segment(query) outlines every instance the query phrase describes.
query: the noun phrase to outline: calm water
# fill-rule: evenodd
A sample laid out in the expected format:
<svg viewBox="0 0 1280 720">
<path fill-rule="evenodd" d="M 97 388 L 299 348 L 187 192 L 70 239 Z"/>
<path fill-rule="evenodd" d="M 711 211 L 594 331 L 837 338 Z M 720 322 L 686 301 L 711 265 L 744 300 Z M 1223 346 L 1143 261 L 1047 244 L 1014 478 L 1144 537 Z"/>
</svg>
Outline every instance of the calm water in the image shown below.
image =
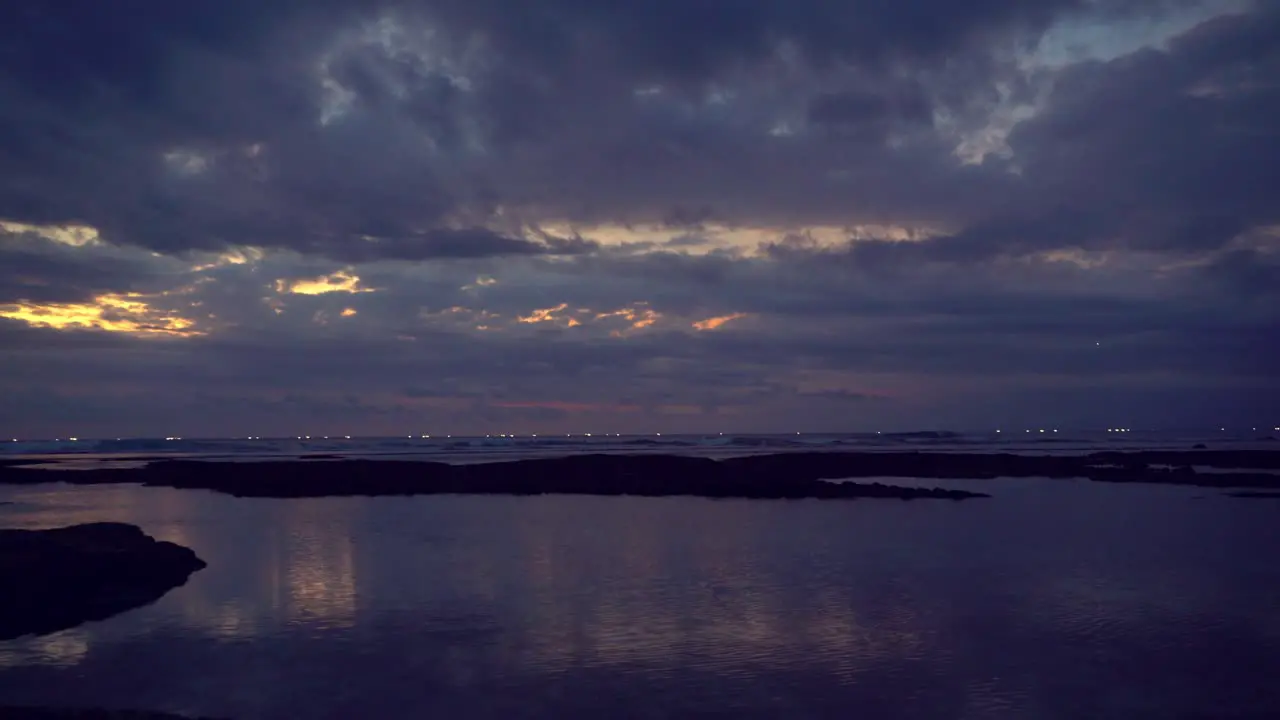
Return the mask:
<svg viewBox="0 0 1280 720">
<path fill-rule="evenodd" d="M 125 706 L 239 718 L 358 717 L 415 718 L 715 717 L 754 718 L 1166 718 L 1280 711 L 1280 501 L 1231 500 L 1206 491 L 1029 480 L 984 482 L 998 497 L 969 503 L 711 501 L 686 499 L 453 497 L 243 501 L 210 493 L 134 487 L 0 489 L 0 526 L 40 527 L 107 519 L 136 523 L 153 535 L 193 547 L 211 566 L 153 606 L 44 638 L 0 643 L 0 702 Z"/>
</svg>

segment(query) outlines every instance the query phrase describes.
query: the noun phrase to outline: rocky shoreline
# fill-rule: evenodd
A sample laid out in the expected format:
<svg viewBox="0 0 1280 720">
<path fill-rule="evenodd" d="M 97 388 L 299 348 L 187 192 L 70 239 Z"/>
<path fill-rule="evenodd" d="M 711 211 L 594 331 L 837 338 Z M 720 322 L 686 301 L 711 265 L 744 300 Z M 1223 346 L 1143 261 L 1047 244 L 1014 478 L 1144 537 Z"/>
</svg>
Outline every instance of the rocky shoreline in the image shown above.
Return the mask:
<svg viewBox="0 0 1280 720">
<path fill-rule="evenodd" d="M 25 484 L 56 481 L 77 484 L 130 483 L 188 489 L 202 489 L 243 497 L 285 498 L 364 495 L 479 494 L 529 495 L 562 494 L 664 496 L 695 496 L 715 498 L 816 499 L 886 498 L 958 500 L 984 496 L 980 493 L 860 482 L 826 482 L 874 478 L 979 479 L 1006 477 L 1077 478 L 1113 483 L 1152 483 L 1230 489 L 1280 490 L 1280 473 L 1264 472 L 1280 469 L 1280 451 L 1184 451 L 1103 452 L 1084 455 L 1041 455 L 933 453 L 790 453 L 748 456 L 720 460 L 674 455 L 587 455 L 459 465 L 428 461 L 319 459 L 243 462 L 156 459 L 141 467 L 60 471 L 0 465 L 0 483 Z M 1197 472 L 1196 467 L 1214 468 L 1216 472 Z"/>
<path fill-rule="evenodd" d="M 0 530 L 0 618 L 0 641 L 61 631 L 91 621 L 101 620 L 156 601 L 169 591 L 184 584 L 190 575 L 206 566 L 189 548 L 153 539 L 136 526 L 119 523 L 94 523 L 49 530 Z"/>
</svg>

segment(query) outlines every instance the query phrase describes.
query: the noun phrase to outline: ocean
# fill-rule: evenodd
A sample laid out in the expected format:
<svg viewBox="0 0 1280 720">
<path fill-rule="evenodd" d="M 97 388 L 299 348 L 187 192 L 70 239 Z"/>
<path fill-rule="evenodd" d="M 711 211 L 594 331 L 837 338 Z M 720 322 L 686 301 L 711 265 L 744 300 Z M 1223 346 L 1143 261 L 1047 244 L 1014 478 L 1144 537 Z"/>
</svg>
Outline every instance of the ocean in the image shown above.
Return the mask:
<svg viewBox="0 0 1280 720">
<path fill-rule="evenodd" d="M 1222 428 L 1187 430 L 1143 430 L 1123 428 L 1080 431 L 1047 427 L 978 432 L 930 431 L 888 433 L 645 435 L 600 434 L 544 435 L 492 435 L 472 437 L 429 435 L 386 437 L 319 436 L 215 438 L 62 438 L 0 442 L 0 457 L 77 460 L 83 463 L 147 456 L 215 459 L 220 461 L 290 459 L 313 454 L 331 454 L 349 458 L 416 459 L 456 463 L 548 457 L 580 453 L 652 453 L 724 457 L 749 454 L 803 451 L 883 452 L 887 451 L 984 452 L 1071 454 L 1108 450 L 1187 449 L 1203 444 L 1214 449 L 1280 449 L 1280 428 Z"/>
<path fill-rule="evenodd" d="M 1038 479 L 928 480 L 918 484 L 983 490 L 992 498 L 965 502 L 711 500 L 698 498 L 453 496 L 244 500 L 206 491 L 125 485 L 73 486 L 60 483 L 1 487 L 0 527 L 43 528 L 100 520 L 122 521 L 194 549 L 210 566 L 152 605 L 56 634 L 0 643 L 0 704 L 127 707 L 248 720 L 296 718 L 666 718 L 1055 719 L 1280 718 L 1280 501 L 1240 499 L 1202 488 Z M 965 435 L 678 438 L 576 438 L 146 441 L 125 445 L 77 440 L 90 463 L 160 453 L 206 457 L 289 457 L 308 453 L 474 459 L 578 450 L 731 453 L 811 447 L 1086 451 L 1152 442 L 1138 436 L 1089 438 L 1059 432 L 1060 438 L 1003 440 Z M 1173 447 L 1267 444 L 1255 437 L 1159 437 Z"/>
</svg>

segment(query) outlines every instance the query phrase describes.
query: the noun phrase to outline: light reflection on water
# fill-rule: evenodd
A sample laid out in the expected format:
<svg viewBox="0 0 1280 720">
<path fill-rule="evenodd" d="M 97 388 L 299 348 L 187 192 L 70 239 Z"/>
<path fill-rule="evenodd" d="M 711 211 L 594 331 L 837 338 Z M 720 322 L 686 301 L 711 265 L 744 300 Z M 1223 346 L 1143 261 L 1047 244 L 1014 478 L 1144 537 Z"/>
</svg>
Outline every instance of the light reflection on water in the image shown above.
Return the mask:
<svg viewBox="0 0 1280 720">
<path fill-rule="evenodd" d="M 0 702 L 126 706 L 240 718 L 345 717 L 562 717 L 1157 718 L 1181 713 L 1280 712 L 1280 571 L 1277 502 L 1236 500 L 1184 489 L 1031 480 L 986 482 L 996 498 L 978 503 L 774 502 L 569 497 L 474 497 L 241 500 L 204 492 L 123 486 L 0 488 L 0 526 L 45 527 L 106 519 L 136 523 L 150 533 L 194 548 L 211 566 L 151 607 L 47 637 L 0 643 Z"/>
</svg>

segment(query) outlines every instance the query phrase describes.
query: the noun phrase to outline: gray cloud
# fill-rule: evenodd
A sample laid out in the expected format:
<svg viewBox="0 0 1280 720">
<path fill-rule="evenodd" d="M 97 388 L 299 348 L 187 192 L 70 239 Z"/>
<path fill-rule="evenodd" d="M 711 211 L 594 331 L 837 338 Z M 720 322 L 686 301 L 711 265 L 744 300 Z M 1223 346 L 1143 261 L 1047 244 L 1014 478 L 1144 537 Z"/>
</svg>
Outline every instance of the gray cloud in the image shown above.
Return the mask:
<svg viewBox="0 0 1280 720">
<path fill-rule="evenodd" d="M 979 0 L 975 2 L 694 1 L 501 3 L 490 0 L 165 3 L 137 0 L 111 6 L 79 0 L 52 7 L 18 2 L 0 8 L 0 221 L 0 301 L 0 395 L 30 409 L 0 416 L 0 424 L 65 434 L 59 423 L 126 424 L 154 435 L 165 418 L 193 417 L 210 434 L 252 415 L 290 435 L 294 423 L 366 422 L 387 433 L 427 419 L 482 432 L 507 423 L 577 430 L 587 417 L 623 430 L 734 424 L 755 429 L 953 421 L 984 426 L 1058 402 L 1064 418 L 1090 419 L 1089 399 L 1126 397 L 1152 404 L 1152 419 L 1227 412 L 1235 398 L 1242 418 L 1276 399 L 1279 167 L 1280 14 L 1261 3 L 1233 16 L 1240 3 Z M 1209 18 L 1157 49 L 1143 43 L 1051 64 L 1037 47 L 1047 29 L 1090 47 L 1106 25 L 1181 17 L 1190 8 Z M 102 241 L 74 247 L 29 227 L 71 224 L 97 229 Z M 40 328 L 28 306 L 74 305 L 80 322 Z M 103 295 L 129 296 L 137 307 L 90 307 Z"/>
</svg>

